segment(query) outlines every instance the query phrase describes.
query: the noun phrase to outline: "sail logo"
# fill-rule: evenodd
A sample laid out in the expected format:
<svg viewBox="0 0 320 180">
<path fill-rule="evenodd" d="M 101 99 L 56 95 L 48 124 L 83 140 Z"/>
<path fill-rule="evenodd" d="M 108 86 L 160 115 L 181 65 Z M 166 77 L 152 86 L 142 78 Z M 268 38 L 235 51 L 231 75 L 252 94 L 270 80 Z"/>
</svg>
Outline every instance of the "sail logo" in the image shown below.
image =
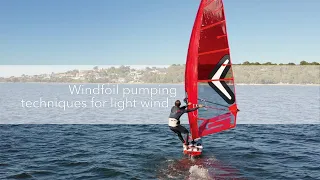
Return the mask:
<svg viewBox="0 0 320 180">
<path fill-rule="evenodd" d="M 235 101 L 235 96 L 233 92 L 228 85 L 225 78 L 227 74 L 231 67 L 230 55 L 225 55 L 218 63 L 210 74 L 210 79 L 211 81 L 207 83 L 229 104 L 233 104 Z"/>
</svg>

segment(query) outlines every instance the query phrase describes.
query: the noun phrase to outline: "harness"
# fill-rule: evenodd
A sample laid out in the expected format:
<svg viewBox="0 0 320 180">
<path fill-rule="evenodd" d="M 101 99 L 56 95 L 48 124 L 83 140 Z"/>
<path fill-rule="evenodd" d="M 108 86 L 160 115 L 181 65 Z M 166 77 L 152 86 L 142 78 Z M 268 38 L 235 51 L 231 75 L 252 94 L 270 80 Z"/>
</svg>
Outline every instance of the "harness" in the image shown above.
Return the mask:
<svg viewBox="0 0 320 180">
<path fill-rule="evenodd" d="M 169 120 L 168 124 L 170 127 L 174 127 L 178 126 L 178 120 L 174 118 L 169 118 Z"/>
</svg>

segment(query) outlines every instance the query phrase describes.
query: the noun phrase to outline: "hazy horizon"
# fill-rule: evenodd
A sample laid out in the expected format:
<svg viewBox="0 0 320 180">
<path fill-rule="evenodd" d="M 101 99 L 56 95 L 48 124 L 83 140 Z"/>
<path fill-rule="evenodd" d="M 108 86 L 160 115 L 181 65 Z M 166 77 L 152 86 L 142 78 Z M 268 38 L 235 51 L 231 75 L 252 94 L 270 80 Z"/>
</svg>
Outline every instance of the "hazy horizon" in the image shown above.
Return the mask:
<svg viewBox="0 0 320 180">
<path fill-rule="evenodd" d="M 53 72 L 56 73 L 62 73 L 67 71 L 76 69 L 79 70 L 87 70 L 91 69 L 96 66 L 100 68 L 120 67 L 122 65 L 0 65 L 0 77 L 4 77 L 5 78 L 13 76 L 20 76 L 23 74 L 27 75 L 31 75 L 48 74 Z M 138 69 L 143 69 L 147 67 L 167 67 L 171 65 L 123 65 L 126 66 L 130 66 L 131 68 Z"/>
</svg>

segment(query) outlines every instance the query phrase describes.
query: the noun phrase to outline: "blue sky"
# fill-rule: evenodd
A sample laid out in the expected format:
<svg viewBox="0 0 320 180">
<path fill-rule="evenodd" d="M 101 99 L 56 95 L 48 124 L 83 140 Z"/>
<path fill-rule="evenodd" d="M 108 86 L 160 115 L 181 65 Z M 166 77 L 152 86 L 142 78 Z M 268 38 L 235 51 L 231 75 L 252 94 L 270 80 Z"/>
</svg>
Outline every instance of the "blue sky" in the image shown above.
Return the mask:
<svg viewBox="0 0 320 180">
<path fill-rule="evenodd" d="M 159 1 L 149 0 L 124 0 L 120 1 L 102 0 L 30 0 L 26 1 L 16 0 L 0 1 L 0 65 L 33 65 L 40 64 L 47 65 L 82 64 L 87 65 L 98 64 L 113 65 L 124 64 L 128 65 L 179 64 L 185 63 L 189 39 L 198 6 L 200 0 L 163 0 Z M 317 52 L 320 46 L 320 10 L 320 0 L 224 0 L 225 6 L 231 56 L 233 63 L 240 63 L 246 61 L 252 61 L 284 63 L 293 62 L 297 63 L 303 60 L 320 62 L 320 57 Z"/>
</svg>

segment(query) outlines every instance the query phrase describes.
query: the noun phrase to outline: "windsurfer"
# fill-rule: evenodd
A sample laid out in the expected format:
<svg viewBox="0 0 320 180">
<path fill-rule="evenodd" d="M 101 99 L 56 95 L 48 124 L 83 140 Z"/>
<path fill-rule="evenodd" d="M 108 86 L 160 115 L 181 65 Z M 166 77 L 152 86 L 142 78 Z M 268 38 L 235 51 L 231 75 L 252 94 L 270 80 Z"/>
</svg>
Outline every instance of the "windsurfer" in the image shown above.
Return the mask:
<svg viewBox="0 0 320 180">
<path fill-rule="evenodd" d="M 191 112 L 196 110 L 199 108 L 203 107 L 203 105 L 198 105 L 194 108 L 190 109 L 187 109 L 187 105 L 180 107 L 181 106 L 181 102 L 178 100 L 175 101 L 175 106 L 172 107 L 171 110 L 169 117 L 169 122 L 168 124 L 171 130 L 176 133 L 184 145 L 188 145 L 190 143 L 188 142 L 189 136 L 189 132 L 186 128 L 181 125 L 180 124 L 180 117 L 185 113 Z M 181 133 L 186 134 L 186 139 L 184 140 Z M 193 104 L 189 102 L 188 105 L 189 105 Z"/>
</svg>

